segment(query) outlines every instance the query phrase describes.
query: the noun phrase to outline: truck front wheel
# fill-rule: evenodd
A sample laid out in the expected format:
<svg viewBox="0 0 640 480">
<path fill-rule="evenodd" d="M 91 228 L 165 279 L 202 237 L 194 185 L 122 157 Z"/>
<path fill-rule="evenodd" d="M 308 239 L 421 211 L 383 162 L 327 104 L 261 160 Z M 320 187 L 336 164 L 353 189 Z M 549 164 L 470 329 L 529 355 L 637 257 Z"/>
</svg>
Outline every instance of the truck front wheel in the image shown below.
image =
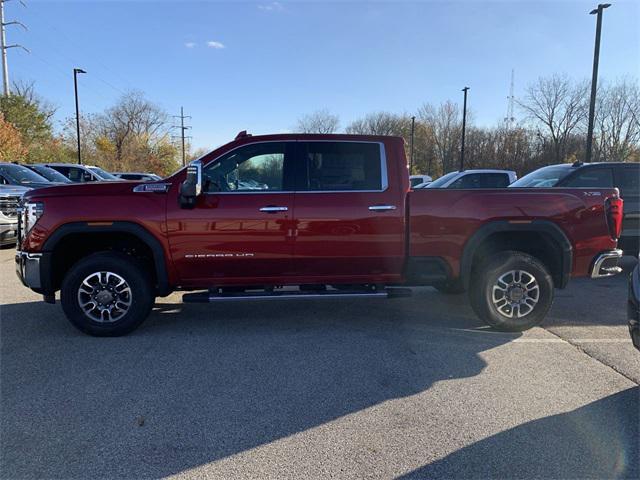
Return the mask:
<svg viewBox="0 0 640 480">
<path fill-rule="evenodd" d="M 139 326 L 149 314 L 154 302 L 154 297 L 151 282 L 142 265 L 130 256 L 116 252 L 100 252 L 89 256 L 77 262 L 66 275 L 63 281 L 61 291 L 61 303 L 66 316 L 74 326 L 83 332 L 95 336 L 118 336 L 127 334 Z"/>
<path fill-rule="evenodd" d="M 470 303 L 476 314 L 490 326 L 503 331 L 523 331 L 539 324 L 543 321 L 553 301 L 554 290 L 552 277 L 545 265 L 535 257 L 516 251 L 504 251 L 492 256 L 475 270 L 471 280 L 469 291 Z"/>
</svg>

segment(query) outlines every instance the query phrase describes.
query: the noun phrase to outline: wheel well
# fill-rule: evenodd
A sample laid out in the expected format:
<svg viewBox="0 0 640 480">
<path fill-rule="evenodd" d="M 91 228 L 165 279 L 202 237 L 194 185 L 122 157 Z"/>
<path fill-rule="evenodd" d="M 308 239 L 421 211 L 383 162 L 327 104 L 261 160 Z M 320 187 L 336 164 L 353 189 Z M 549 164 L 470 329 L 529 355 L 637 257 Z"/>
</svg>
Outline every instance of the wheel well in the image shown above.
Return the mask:
<svg viewBox="0 0 640 480">
<path fill-rule="evenodd" d="M 551 235 L 545 232 L 535 231 L 500 231 L 488 235 L 479 245 L 475 250 L 472 258 L 471 267 L 472 271 L 480 265 L 482 261 L 497 252 L 508 250 L 513 250 L 523 252 L 535 257 L 543 263 L 549 270 L 552 276 L 554 283 L 557 287 L 563 286 L 563 251 L 560 245 L 555 241 Z"/>
<path fill-rule="evenodd" d="M 70 233 L 66 235 L 56 243 L 52 251 L 51 278 L 52 286 L 54 291 L 60 289 L 61 283 L 69 269 L 79 260 L 91 254 L 106 251 L 114 251 L 123 253 L 133 257 L 144 265 L 145 269 L 151 275 L 155 286 L 158 280 L 154 260 L 153 251 L 147 244 L 134 234 L 125 232 L 82 232 L 80 233 Z"/>
</svg>

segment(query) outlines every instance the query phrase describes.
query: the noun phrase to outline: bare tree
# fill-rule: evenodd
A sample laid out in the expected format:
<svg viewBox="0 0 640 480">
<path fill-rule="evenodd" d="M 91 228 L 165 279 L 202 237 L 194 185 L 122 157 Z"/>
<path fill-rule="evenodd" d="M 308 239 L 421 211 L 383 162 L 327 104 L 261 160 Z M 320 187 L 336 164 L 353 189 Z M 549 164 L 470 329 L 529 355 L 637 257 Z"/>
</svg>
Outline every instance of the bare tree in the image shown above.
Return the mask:
<svg viewBox="0 0 640 480">
<path fill-rule="evenodd" d="M 305 115 L 299 119 L 296 125 L 295 130 L 302 133 L 311 133 L 326 134 L 335 133 L 339 128 L 339 116 L 332 114 L 326 109 L 321 109 L 309 114 Z"/>
<path fill-rule="evenodd" d="M 455 168 L 460 149 L 461 131 L 462 121 L 460 108 L 454 102 L 448 101 L 443 103 L 437 108 L 430 104 L 425 104 L 419 109 L 418 114 L 420 121 L 426 125 L 432 133 L 432 136 L 436 159 L 440 162 L 441 168 L 443 174 Z"/>
<path fill-rule="evenodd" d="M 637 82 L 629 80 L 621 80 L 615 84 L 599 89 L 595 123 L 596 123 L 594 158 L 599 161 L 627 161 L 637 151 L 640 140 L 640 89 Z"/>
<path fill-rule="evenodd" d="M 410 134 L 411 120 L 408 115 L 400 115 L 387 112 L 375 112 L 368 115 L 361 119 L 356 120 L 347 126 L 346 132 L 352 134 L 375 135 L 384 135 L 401 136 L 407 139 Z"/>
<path fill-rule="evenodd" d="M 116 105 L 108 109 L 97 118 L 99 135 L 107 140 L 113 145 L 116 165 L 121 168 L 125 157 L 127 147 L 133 145 L 135 139 L 135 149 L 139 150 L 143 142 L 150 148 L 154 148 L 158 145 L 166 143 L 169 138 L 169 131 L 168 114 L 158 106 L 147 100 L 141 92 L 133 91 L 122 96 Z"/>
<path fill-rule="evenodd" d="M 566 76 L 555 75 L 539 79 L 527 88 L 525 98 L 517 103 L 531 120 L 542 125 L 548 134 L 548 139 L 553 149 L 554 161 L 559 162 L 563 161 L 568 157 L 567 144 L 570 137 L 581 129 L 588 112 L 587 103 L 588 84 L 584 81 L 574 82 Z"/>
</svg>

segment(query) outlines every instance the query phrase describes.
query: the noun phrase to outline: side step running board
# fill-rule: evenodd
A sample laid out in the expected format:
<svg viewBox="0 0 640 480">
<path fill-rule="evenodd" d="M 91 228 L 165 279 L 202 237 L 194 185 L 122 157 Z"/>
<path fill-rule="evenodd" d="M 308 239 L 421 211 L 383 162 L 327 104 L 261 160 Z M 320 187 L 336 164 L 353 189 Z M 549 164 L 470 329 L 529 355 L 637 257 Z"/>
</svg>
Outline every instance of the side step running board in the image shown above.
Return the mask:
<svg viewBox="0 0 640 480">
<path fill-rule="evenodd" d="M 208 303 L 230 301 L 271 300 L 310 299 L 364 298 L 390 298 L 407 297 L 411 296 L 411 289 L 407 288 L 397 288 L 387 288 L 381 291 L 332 291 L 302 291 L 292 290 L 288 291 L 264 292 L 220 293 L 212 292 L 205 292 L 187 293 L 183 295 L 183 302 L 188 303 Z"/>
</svg>

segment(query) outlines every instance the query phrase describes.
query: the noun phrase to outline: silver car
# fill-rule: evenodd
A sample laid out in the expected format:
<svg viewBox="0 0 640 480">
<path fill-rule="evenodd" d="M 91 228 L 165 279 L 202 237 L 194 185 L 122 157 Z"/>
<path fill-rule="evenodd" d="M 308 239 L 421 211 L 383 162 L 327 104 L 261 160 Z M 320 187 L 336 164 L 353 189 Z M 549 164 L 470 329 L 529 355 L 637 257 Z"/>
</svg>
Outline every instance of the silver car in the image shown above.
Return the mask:
<svg viewBox="0 0 640 480">
<path fill-rule="evenodd" d="M 0 185 L 0 246 L 11 245 L 15 244 L 17 240 L 18 216 L 18 210 L 23 195 L 31 189 L 25 187 L 9 185 Z"/>
</svg>

